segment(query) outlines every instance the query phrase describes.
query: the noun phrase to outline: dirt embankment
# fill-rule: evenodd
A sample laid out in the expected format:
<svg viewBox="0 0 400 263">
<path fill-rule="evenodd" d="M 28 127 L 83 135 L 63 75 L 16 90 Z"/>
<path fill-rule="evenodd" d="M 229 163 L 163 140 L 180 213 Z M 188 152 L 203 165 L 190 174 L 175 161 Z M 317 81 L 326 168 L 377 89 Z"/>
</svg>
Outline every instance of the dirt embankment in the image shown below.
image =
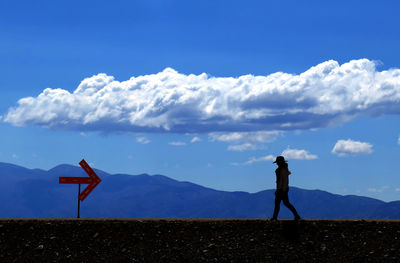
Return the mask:
<svg viewBox="0 0 400 263">
<path fill-rule="evenodd" d="M 0 223 L 0 262 L 241 262 L 400 262 L 400 221 L 346 220 L 305 220 L 298 222 L 287 220 L 272 222 L 264 220 L 239 220 L 229 219 L 225 220 L 199 219 L 134 219 L 130 220 L 94 219 L 79 220 L 71 219 L 10 220 L 4 218 Z"/>
</svg>

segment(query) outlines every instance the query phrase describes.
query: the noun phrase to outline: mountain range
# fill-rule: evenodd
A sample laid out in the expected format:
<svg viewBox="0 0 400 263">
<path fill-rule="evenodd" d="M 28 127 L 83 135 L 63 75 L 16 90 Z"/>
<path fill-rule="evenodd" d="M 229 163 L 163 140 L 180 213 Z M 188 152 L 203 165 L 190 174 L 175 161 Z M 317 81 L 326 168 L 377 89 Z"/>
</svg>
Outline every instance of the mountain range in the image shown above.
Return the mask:
<svg viewBox="0 0 400 263">
<path fill-rule="evenodd" d="M 102 181 L 97 187 L 81 204 L 81 217 L 92 218 L 270 218 L 273 211 L 274 189 L 251 193 L 238 191 L 232 192 L 216 190 L 188 182 L 177 181 L 162 175 L 147 175 L 109 174 L 103 171 L 94 169 Z M 81 167 L 63 164 L 55 167 L 47 171 L 39 169 L 30 169 L 7 163 L 0 163 L 0 201 L 2 205 L 0 211 L 0 218 L 75 218 L 77 213 L 77 205 L 78 185 L 59 184 L 59 176 L 87 176 Z M 339 195 L 320 190 L 308 190 L 291 187 L 289 193 L 290 200 L 303 218 L 334 219 L 400 219 L 400 201 L 387 202 L 367 197 L 351 195 Z M 293 218 L 290 212 L 282 203 L 279 218 Z"/>
</svg>

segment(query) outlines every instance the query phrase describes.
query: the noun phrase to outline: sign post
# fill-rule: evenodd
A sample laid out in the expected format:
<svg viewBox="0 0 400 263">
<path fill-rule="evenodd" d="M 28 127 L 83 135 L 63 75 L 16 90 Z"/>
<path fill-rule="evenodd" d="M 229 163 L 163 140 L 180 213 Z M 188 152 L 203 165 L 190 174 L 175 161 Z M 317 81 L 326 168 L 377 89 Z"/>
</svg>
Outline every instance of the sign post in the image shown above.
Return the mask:
<svg viewBox="0 0 400 263">
<path fill-rule="evenodd" d="M 59 177 L 59 183 L 62 184 L 79 184 L 78 189 L 78 211 L 77 218 L 80 218 L 80 202 L 85 200 L 85 199 L 94 189 L 101 181 L 101 180 L 98 176 L 93 170 L 87 163 L 83 158 L 79 164 L 85 171 L 89 176 L 90 177 Z M 84 189 L 81 194 L 81 184 L 90 184 Z"/>
<path fill-rule="evenodd" d="M 77 218 L 80 218 L 80 202 L 79 198 L 78 199 L 78 207 Z M 80 194 L 81 188 L 81 184 L 79 184 L 78 190 L 78 198 Z"/>
</svg>

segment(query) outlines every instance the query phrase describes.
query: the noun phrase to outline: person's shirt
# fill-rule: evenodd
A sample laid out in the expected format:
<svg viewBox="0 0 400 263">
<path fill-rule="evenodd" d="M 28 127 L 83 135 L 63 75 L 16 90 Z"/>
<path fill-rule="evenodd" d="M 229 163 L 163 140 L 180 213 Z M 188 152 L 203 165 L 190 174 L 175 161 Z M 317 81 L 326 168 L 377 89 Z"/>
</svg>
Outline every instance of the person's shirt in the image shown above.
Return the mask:
<svg viewBox="0 0 400 263">
<path fill-rule="evenodd" d="M 288 168 L 287 165 L 286 166 L 280 167 L 279 167 L 275 170 L 276 176 L 276 189 L 278 190 L 287 191 L 289 188 L 289 176 L 291 173 Z"/>
</svg>

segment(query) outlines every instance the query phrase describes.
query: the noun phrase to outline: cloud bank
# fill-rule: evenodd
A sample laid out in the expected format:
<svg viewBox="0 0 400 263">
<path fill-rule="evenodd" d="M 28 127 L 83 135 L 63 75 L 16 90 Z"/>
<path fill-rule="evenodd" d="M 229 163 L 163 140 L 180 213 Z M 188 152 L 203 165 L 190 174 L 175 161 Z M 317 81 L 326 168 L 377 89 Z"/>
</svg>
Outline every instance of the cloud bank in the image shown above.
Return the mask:
<svg viewBox="0 0 400 263">
<path fill-rule="evenodd" d="M 359 59 L 340 65 L 336 61 L 330 60 L 317 65 L 298 75 L 280 72 L 264 76 L 245 75 L 238 77 L 213 77 L 204 73 L 199 75 L 186 75 L 169 68 L 155 74 L 133 77 L 125 81 L 119 81 L 103 73 L 84 79 L 72 93 L 68 90 L 47 88 L 39 96 L 22 98 L 15 107 L 9 109 L 3 120 L 16 126 L 33 125 L 56 129 L 111 132 L 161 132 L 184 133 L 236 132 L 281 131 L 329 127 L 346 122 L 362 114 L 374 116 L 385 114 L 400 114 L 400 69 L 377 71 L 374 62 L 367 59 Z"/>
<path fill-rule="evenodd" d="M 340 156 L 353 155 L 371 154 L 373 150 L 372 149 L 372 144 L 366 142 L 354 141 L 350 139 L 346 140 L 341 140 L 337 141 L 337 142 L 331 152 Z"/>
</svg>

